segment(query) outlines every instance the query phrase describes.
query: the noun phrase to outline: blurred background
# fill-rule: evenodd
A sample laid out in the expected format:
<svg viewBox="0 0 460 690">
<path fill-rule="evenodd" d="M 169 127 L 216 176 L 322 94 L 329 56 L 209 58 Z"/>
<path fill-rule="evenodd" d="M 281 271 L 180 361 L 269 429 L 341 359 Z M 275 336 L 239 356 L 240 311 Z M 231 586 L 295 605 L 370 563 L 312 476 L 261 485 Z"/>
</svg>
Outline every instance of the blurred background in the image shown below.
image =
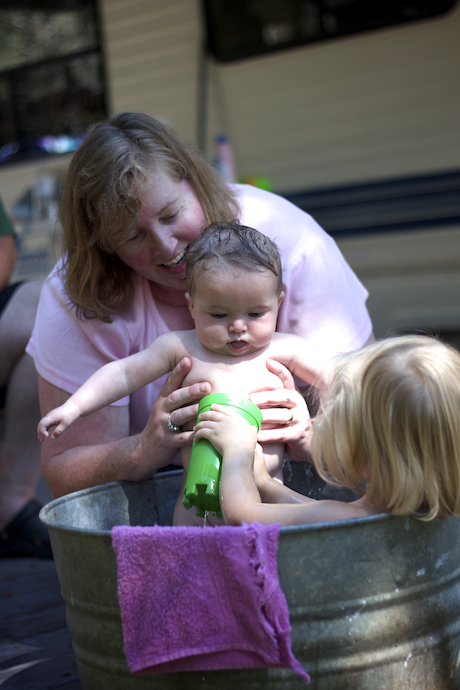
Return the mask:
<svg viewBox="0 0 460 690">
<path fill-rule="evenodd" d="M 460 345 L 460 95 L 458 69 L 460 62 L 460 2 L 449 0 L 213 0 L 0 0 L 0 195 L 17 228 L 19 257 L 13 280 L 45 276 L 60 253 L 57 210 L 68 160 L 93 123 L 122 110 L 141 111 L 163 119 L 206 153 L 227 179 L 248 182 L 279 193 L 305 209 L 333 236 L 348 261 L 370 293 L 368 304 L 377 336 L 419 330 L 436 333 Z"/>
</svg>

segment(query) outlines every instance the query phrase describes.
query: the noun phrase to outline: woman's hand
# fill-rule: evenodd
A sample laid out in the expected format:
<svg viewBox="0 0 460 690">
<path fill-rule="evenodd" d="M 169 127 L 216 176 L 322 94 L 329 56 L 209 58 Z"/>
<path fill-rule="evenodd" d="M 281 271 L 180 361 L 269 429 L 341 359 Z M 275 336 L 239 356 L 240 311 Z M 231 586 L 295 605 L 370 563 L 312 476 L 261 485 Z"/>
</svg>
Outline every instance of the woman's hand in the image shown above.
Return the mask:
<svg viewBox="0 0 460 690">
<path fill-rule="evenodd" d="M 310 461 L 309 451 L 311 438 L 311 420 L 306 402 L 296 387 L 291 373 L 281 364 L 275 360 L 267 359 L 267 368 L 273 373 L 278 376 L 283 384 L 283 388 L 272 390 L 267 390 L 252 392 L 249 397 L 256 404 L 260 407 L 263 417 L 263 423 L 258 435 L 258 443 L 284 443 L 288 445 L 288 455 L 295 461 Z"/>
<path fill-rule="evenodd" d="M 143 442 L 154 456 L 157 468 L 164 466 L 173 460 L 178 450 L 183 447 L 191 444 L 193 440 L 193 431 L 181 431 L 182 426 L 196 421 L 199 400 L 211 392 L 211 386 L 208 382 L 197 383 L 187 387 L 181 388 L 182 383 L 191 369 L 192 363 L 188 357 L 184 357 L 176 366 L 168 377 L 152 409 L 148 423 L 142 434 Z M 178 431 L 171 430 L 170 426 L 180 427 Z"/>
</svg>

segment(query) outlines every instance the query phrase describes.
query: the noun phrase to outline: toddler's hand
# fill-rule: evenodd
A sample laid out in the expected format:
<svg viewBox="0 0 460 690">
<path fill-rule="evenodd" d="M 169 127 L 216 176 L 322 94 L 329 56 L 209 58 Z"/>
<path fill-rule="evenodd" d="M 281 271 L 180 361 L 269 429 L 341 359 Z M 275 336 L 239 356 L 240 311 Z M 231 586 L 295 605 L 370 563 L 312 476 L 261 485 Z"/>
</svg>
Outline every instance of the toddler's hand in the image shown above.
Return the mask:
<svg viewBox="0 0 460 690">
<path fill-rule="evenodd" d="M 256 428 L 252 426 L 233 408 L 220 405 L 213 404 L 211 410 L 200 414 L 200 422 L 194 427 L 195 435 L 195 441 L 205 437 L 216 449 L 223 456 L 232 451 L 242 452 L 250 451 L 253 455 L 257 440 L 257 432 Z"/>
</svg>

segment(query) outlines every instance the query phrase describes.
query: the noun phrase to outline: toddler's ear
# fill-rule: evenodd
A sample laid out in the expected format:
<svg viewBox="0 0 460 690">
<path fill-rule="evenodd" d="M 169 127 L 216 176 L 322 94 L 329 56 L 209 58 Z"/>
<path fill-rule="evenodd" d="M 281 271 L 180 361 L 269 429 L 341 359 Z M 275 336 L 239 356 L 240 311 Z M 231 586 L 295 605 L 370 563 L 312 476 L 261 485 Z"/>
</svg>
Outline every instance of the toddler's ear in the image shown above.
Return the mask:
<svg viewBox="0 0 460 690">
<path fill-rule="evenodd" d="M 278 307 L 280 307 L 283 300 L 285 296 L 285 295 L 284 291 L 281 291 L 279 296 L 278 303 Z"/>
<path fill-rule="evenodd" d="M 371 479 L 371 473 L 369 461 L 366 459 L 364 462 L 362 469 L 362 476 L 365 483 L 369 483 Z"/>
<path fill-rule="evenodd" d="M 193 308 L 193 302 L 191 297 L 189 293 L 187 292 L 186 291 L 185 295 L 188 305 L 189 309 L 192 319 L 194 319 Z"/>
</svg>

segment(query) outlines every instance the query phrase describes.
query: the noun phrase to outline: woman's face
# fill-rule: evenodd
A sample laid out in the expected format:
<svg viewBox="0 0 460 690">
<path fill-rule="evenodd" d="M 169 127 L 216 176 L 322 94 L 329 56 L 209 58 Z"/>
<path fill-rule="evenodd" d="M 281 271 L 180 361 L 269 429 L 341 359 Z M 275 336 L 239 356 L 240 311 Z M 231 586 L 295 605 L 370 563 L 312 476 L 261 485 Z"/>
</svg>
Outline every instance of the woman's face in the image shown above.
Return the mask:
<svg viewBox="0 0 460 690">
<path fill-rule="evenodd" d="M 200 204 L 192 187 L 186 180 L 176 181 L 166 173 L 155 173 L 150 176 L 148 184 L 142 198 L 142 204 L 136 228 L 131 237 L 122 244 L 117 253 L 122 261 L 142 276 L 150 281 L 161 285 L 179 288 L 186 290 L 184 281 L 186 268 L 184 252 L 188 244 L 196 240 L 207 223 Z"/>
</svg>

